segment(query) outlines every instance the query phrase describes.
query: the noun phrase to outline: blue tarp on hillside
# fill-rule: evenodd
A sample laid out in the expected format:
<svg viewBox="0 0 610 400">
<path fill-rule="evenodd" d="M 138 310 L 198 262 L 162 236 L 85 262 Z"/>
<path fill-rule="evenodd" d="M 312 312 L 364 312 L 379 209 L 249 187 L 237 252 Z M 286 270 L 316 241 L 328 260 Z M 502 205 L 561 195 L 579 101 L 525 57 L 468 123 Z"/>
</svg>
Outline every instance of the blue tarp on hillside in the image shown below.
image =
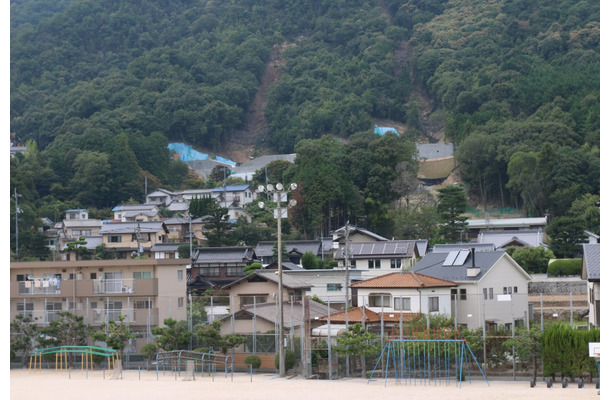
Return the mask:
<svg viewBox="0 0 610 400">
<path fill-rule="evenodd" d="M 396 135 L 399 135 L 398 131 L 395 128 L 391 127 L 380 127 L 376 125 L 375 124 L 374 130 L 375 134 L 382 136 L 383 135 L 388 132 L 392 133 Z"/>
<path fill-rule="evenodd" d="M 194 149 L 189 145 L 182 143 L 169 143 L 168 147 L 170 150 L 180 154 L 180 161 L 189 161 L 206 160 L 210 158 L 209 154 L 202 153 Z M 236 163 L 228 159 L 218 156 L 212 156 L 212 159 L 220 163 L 226 164 L 232 166 L 236 166 Z"/>
<path fill-rule="evenodd" d="M 180 154 L 180 161 L 186 161 L 205 160 L 209 158 L 209 155 L 205 153 L 202 153 L 194 149 L 190 146 L 183 143 L 169 143 L 168 148 L 173 151 Z"/>
</svg>

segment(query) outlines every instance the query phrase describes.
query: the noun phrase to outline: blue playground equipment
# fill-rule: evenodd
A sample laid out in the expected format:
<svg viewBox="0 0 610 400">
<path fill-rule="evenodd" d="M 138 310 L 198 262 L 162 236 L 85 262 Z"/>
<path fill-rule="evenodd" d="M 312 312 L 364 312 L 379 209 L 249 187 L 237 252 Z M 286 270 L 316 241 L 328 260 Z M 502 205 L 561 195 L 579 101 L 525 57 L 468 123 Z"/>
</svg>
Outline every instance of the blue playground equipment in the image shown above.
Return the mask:
<svg viewBox="0 0 610 400">
<path fill-rule="evenodd" d="M 448 385 L 455 380 L 457 386 L 461 386 L 461 382 L 467 378 L 470 383 L 470 364 L 475 363 L 485 381 L 489 385 L 487 378 L 465 339 L 443 340 L 410 339 L 406 340 L 392 339 L 387 341 L 369 378 L 369 383 L 379 366 L 383 374 L 386 386 L 389 378 L 393 377 L 397 385 L 401 383 L 417 385 L 417 383 L 435 385 L 444 383 Z"/>
</svg>

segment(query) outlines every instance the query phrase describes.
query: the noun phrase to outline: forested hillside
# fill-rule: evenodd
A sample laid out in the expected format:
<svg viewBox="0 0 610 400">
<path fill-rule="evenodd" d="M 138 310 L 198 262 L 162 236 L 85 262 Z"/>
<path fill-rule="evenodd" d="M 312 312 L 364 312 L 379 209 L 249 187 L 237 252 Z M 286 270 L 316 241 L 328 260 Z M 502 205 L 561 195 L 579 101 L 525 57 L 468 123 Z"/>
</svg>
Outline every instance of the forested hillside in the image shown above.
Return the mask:
<svg viewBox="0 0 610 400">
<path fill-rule="evenodd" d="M 296 167 L 280 166 L 275 179 L 299 181 L 299 207 L 292 222 L 305 238 L 336 228 L 349 220 L 389 236 L 426 236 L 430 231 L 422 228 L 431 211 L 408 202 L 416 188 L 415 141 L 445 140 L 457 144 L 458 171 L 472 205 L 484 208 L 494 205 L 522 208 L 524 215 L 574 218 L 599 203 L 600 14 L 598 1 L 456 0 L 62 0 L 11 0 L 11 131 L 27 143 L 29 151 L 11 159 L 11 195 L 18 192 L 24 226 L 39 226 L 42 217 L 58 220 L 65 208 L 90 208 L 94 217 L 124 201 L 144 201 L 144 187 L 176 189 L 220 183 L 202 182 L 188 173 L 186 166 L 171 159 L 167 142 L 181 141 L 222 155 L 243 132 L 272 54 L 279 54 L 277 80 L 264 87 L 266 128 L 256 135 L 260 148 L 279 153 L 297 153 Z M 390 121 L 404 130 L 400 137 L 376 137 L 371 130 L 376 121 Z M 594 215 L 576 226 L 599 231 L 599 221 Z M 399 198 L 407 199 L 408 208 L 397 207 Z M 11 222 L 16 212 L 12 198 Z"/>
</svg>

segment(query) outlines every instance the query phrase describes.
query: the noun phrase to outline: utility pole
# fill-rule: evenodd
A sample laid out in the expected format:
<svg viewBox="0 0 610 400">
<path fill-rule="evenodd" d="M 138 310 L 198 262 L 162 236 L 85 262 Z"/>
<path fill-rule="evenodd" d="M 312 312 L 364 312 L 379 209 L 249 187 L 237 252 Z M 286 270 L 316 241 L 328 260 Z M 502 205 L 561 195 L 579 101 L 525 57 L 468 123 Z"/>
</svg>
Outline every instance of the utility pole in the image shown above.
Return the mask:
<svg viewBox="0 0 610 400">
<path fill-rule="evenodd" d="M 349 321 L 348 317 L 349 299 L 349 267 L 350 269 L 349 261 L 350 257 L 349 250 L 349 233 L 350 229 L 349 222 L 348 220 L 345 226 L 345 236 L 344 259 L 344 263 L 346 272 L 345 277 L 345 320 L 346 336 L 349 332 Z M 349 355 L 346 355 L 346 376 L 350 377 L 349 376 Z"/>
<path fill-rule="evenodd" d="M 16 244 L 15 249 L 15 253 L 17 257 L 19 248 L 18 243 L 18 237 L 19 233 L 18 228 L 18 216 L 21 211 L 18 206 L 18 197 L 22 196 L 16 192 L 16 188 L 14 188 L 15 208 L 15 242 Z"/>
</svg>

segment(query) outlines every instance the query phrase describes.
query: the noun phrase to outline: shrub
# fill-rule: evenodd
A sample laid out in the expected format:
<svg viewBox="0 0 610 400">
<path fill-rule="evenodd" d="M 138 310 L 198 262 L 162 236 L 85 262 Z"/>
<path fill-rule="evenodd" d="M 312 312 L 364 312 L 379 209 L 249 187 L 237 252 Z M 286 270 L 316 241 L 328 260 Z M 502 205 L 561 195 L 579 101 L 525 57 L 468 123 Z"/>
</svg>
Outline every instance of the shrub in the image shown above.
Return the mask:
<svg viewBox="0 0 610 400">
<path fill-rule="evenodd" d="M 260 368 L 262 362 L 260 357 L 257 355 L 250 355 L 245 358 L 245 364 L 248 365 L 252 365 L 253 370 L 254 369 L 256 369 Z"/>
<path fill-rule="evenodd" d="M 548 276 L 559 276 L 576 275 L 580 275 L 581 271 L 581 267 L 582 263 L 580 259 L 561 259 L 552 262 L 548 268 Z"/>
<path fill-rule="evenodd" d="M 296 363 L 296 356 L 295 352 L 289 349 L 285 349 L 285 367 L 286 371 L 287 371 L 293 368 Z M 275 367 L 279 369 L 279 353 L 276 353 L 275 358 Z"/>
</svg>

